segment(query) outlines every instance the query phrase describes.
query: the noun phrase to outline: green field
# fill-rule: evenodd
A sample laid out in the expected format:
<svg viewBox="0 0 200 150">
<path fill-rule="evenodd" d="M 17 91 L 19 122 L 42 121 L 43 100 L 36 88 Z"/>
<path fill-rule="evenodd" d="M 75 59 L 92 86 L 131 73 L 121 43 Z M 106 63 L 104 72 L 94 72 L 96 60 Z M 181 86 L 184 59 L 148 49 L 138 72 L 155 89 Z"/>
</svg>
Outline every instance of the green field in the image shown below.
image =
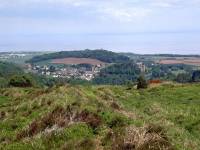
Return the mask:
<svg viewBox="0 0 200 150">
<path fill-rule="evenodd" d="M 47 89 L 31 88 L 16 88 L 0 89 L 0 149 L 82 149 L 86 150 L 91 149 L 131 149 L 146 150 L 150 149 L 154 150 L 161 149 L 198 150 L 200 146 L 200 84 L 187 84 L 183 85 L 179 84 L 165 84 L 157 87 L 140 90 L 133 89 L 129 90 L 124 86 L 74 86 L 68 85 L 60 87 L 55 87 Z"/>
</svg>

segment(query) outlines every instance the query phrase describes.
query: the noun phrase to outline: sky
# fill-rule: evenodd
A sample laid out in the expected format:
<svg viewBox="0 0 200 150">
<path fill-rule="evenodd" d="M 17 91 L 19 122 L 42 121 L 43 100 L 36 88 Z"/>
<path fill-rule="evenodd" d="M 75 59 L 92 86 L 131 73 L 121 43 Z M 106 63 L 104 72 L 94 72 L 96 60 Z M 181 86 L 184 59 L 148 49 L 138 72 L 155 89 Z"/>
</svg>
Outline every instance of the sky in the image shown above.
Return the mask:
<svg viewBox="0 0 200 150">
<path fill-rule="evenodd" d="M 94 49 L 105 49 L 119 52 L 148 53 L 200 54 L 200 0 L 0 0 L 0 51 L 52 51 L 71 50 Z"/>
</svg>

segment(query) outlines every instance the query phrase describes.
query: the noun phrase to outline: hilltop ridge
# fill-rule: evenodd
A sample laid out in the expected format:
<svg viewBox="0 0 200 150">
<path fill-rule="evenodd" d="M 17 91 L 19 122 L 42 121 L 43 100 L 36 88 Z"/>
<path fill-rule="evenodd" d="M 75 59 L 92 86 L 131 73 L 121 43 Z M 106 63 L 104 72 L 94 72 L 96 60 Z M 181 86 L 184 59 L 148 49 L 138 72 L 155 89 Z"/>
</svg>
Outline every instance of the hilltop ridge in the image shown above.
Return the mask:
<svg viewBox="0 0 200 150">
<path fill-rule="evenodd" d="M 74 57 L 75 58 L 91 58 L 95 59 L 108 63 L 121 63 L 125 62 L 129 60 L 129 57 L 113 52 L 105 50 L 99 49 L 101 50 L 89 50 L 87 49 L 83 51 L 64 51 L 52 53 L 44 54 L 45 55 L 36 56 L 25 62 L 32 63 L 36 63 L 42 61 L 53 59 L 64 58 Z"/>
</svg>

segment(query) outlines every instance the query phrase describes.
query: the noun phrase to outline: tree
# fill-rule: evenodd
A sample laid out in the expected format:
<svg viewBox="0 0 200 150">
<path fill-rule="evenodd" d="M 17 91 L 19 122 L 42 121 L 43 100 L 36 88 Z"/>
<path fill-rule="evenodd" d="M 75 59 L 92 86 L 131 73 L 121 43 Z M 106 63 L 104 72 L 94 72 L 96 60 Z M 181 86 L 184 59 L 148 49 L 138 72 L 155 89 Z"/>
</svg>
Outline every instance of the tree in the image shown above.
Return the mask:
<svg viewBox="0 0 200 150">
<path fill-rule="evenodd" d="M 139 76 L 137 84 L 137 89 L 144 89 L 148 87 L 148 84 L 144 76 L 142 75 L 140 76 Z"/>
<path fill-rule="evenodd" d="M 197 70 L 193 72 L 192 77 L 192 81 L 195 82 L 200 82 L 200 70 Z"/>
</svg>

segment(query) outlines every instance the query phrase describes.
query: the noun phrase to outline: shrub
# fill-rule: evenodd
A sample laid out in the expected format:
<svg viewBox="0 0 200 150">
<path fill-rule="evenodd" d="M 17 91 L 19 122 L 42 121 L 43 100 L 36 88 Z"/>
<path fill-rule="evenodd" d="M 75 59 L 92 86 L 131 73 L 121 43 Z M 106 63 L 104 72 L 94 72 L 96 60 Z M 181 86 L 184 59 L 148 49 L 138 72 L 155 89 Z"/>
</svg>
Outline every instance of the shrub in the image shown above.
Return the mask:
<svg viewBox="0 0 200 150">
<path fill-rule="evenodd" d="M 31 78 L 25 75 L 16 75 L 12 77 L 11 78 L 9 82 L 10 87 L 11 86 L 18 87 L 29 87 L 33 86 L 33 82 Z"/>
<path fill-rule="evenodd" d="M 192 77 L 192 81 L 195 82 L 200 82 L 200 70 L 197 70 L 193 72 Z"/>
<path fill-rule="evenodd" d="M 144 89 L 148 87 L 148 84 L 144 76 L 141 76 L 138 78 L 137 89 Z"/>
</svg>

